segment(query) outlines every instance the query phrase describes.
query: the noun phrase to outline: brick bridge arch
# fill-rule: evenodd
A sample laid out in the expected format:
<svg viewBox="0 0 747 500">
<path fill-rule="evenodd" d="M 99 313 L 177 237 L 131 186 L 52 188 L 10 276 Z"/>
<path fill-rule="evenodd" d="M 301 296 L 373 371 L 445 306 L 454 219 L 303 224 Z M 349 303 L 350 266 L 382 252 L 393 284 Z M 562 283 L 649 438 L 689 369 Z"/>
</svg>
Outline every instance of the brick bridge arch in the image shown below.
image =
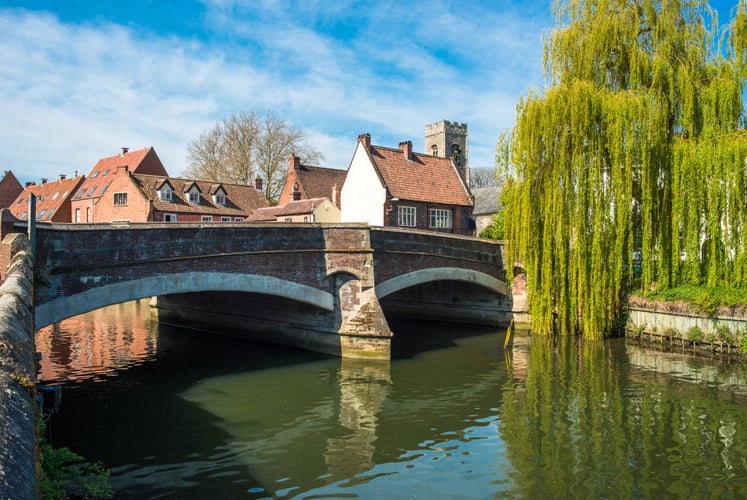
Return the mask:
<svg viewBox="0 0 747 500">
<path fill-rule="evenodd" d="M 260 224 L 238 223 L 178 224 L 151 223 L 123 225 L 39 224 L 36 229 L 34 298 L 37 327 L 111 304 L 155 295 L 159 319 L 204 329 L 244 335 L 247 330 L 258 330 L 263 338 L 348 357 L 387 358 L 392 335 L 383 310 L 416 313 L 419 302 L 428 316 L 442 312 L 444 318 L 497 323 L 511 317 L 500 246 L 495 242 L 435 233 L 372 227 L 362 224 Z M 443 283 L 463 283 L 466 287 L 445 287 Z"/>
</svg>

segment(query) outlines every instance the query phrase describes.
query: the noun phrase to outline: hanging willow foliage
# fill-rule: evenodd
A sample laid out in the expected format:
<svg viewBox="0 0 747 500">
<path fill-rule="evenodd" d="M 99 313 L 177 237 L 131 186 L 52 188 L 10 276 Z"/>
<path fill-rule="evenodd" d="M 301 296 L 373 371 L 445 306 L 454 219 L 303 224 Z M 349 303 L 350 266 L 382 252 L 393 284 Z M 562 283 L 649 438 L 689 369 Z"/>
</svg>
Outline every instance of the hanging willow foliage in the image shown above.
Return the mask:
<svg viewBox="0 0 747 500">
<path fill-rule="evenodd" d="M 740 0 L 726 37 L 718 38 L 718 22 L 707 2 L 699 0 L 556 0 L 552 6 L 559 26 L 546 34 L 544 64 L 550 88 L 533 92 L 518 102 L 516 125 L 499 139 L 496 159 L 506 176 L 505 194 L 507 251 L 526 268 L 533 329 L 539 333 L 582 334 L 593 339 L 607 335 L 620 311 L 623 290 L 634 283 L 643 289 L 663 289 L 682 283 L 747 285 L 747 146 L 742 99 L 747 65 L 747 0 Z"/>
</svg>

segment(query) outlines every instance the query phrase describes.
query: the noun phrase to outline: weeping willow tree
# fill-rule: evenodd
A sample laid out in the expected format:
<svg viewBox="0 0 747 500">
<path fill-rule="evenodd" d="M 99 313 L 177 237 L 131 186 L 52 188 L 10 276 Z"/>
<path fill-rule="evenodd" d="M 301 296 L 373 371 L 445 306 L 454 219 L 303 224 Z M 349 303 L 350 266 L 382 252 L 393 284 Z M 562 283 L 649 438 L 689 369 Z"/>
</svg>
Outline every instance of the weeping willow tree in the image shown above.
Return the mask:
<svg viewBox="0 0 747 500">
<path fill-rule="evenodd" d="M 499 139 L 496 160 L 505 173 L 506 238 L 508 254 L 522 262 L 526 268 L 533 327 L 536 332 L 565 334 L 580 333 L 595 339 L 608 334 L 620 310 L 624 290 L 633 284 L 643 289 L 663 289 L 682 283 L 747 285 L 747 136 L 744 129 L 743 96 L 747 55 L 747 0 L 740 0 L 728 29 L 719 31 L 716 14 L 701 0 L 555 0 L 552 7 L 558 26 L 546 34 L 544 63 L 548 89 L 532 92 L 518 102 L 516 125 Z"/>
</svg>

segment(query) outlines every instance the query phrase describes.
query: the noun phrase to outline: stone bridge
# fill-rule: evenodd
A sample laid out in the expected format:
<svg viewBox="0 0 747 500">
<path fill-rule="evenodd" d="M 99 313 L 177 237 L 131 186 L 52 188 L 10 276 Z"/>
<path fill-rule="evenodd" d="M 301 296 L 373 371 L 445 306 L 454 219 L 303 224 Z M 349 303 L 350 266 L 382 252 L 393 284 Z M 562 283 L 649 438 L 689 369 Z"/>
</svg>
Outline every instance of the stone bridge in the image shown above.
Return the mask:
<svg viewBox="0 0 747 500">
<path fill-rule="evenodd" d="M 388 358 L 392 334 L 385 317 L 398 314 L 476 323 L 495 324 L 510 320 L 511 302 L 506 285 L 500 244 L 472 238 L 354 224 L 250 224 L 246 223 L 172 224 L 159 223 L 116 226 L 74 224 L 41 224 L 36 227 L 34 247 L 35 328 L 112 304 L 153 296 L 159 321 L 206 330 L 289 344 L 346 357 Z"/>
</svg>

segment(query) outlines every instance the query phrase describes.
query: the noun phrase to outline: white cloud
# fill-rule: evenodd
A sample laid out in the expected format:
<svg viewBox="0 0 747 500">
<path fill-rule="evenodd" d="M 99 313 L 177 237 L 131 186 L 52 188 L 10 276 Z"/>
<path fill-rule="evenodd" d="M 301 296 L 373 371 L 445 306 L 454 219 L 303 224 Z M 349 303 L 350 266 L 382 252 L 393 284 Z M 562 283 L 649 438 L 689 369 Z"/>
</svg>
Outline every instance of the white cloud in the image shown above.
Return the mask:
<svg viewBox="0 0 747 500">
<path fill-rule="evenodd" d="M 360 4 L 357 10 L 319 2 L 294 10 L 281 1 L 244 4 L 222 1 L 207 4 L 208 37 L 184 39 L 105 22 L 65 24 L 52 14 L 20 10 L 0 10 L 0 106 L 4 116 L 0 123 L 0 169 L 11 169 L 23 181 L 79 172 L 87 174 L 98 158 L 116 153 L 121 146 L 137 148 L 153 145 L 170 173 L 177 176 L 185 166 L 185 145 L 218 120 L 245 109 L 270 109 L 308 131 L 313 143 L 325 154 L 328 166 L 346 168 L 359 133 L 370 132 L 377 144 L 396 146 L 400 140 L 411 140 L 419 151 L 425 124 L 445 118 L 469 123 L 471 165 L 492 165 L 495 140 L 500 131 L 512 124 L 517 96 L 539 80 L 540 60 L 539 25 L 511 13 L 433 14 L 446 4 L 429 4 L 434 10 L 417 11 L 404 18 L 399 4 Z"/>
</svg>

